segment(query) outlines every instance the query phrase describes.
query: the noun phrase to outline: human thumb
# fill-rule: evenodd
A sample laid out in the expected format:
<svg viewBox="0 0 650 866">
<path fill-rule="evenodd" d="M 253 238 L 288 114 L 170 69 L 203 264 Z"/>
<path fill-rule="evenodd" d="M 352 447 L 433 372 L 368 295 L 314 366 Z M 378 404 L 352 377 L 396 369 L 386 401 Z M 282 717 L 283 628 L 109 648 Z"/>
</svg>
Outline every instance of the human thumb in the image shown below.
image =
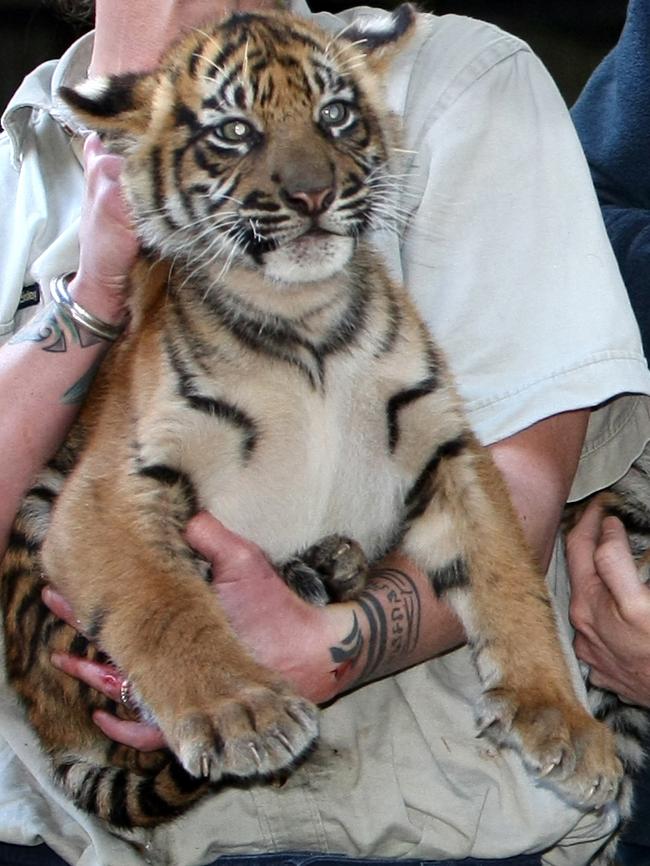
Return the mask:
<svg viewBox="0 0 650 866">
<path fill-rule="evenodd" d="M 279 579 L 270 565 L 264 553 L 257 545 L 226 528 L 220 521 L 206 511 L 202 511 L 190 520 L 186 528 L 185 537 L 188 543 L 202 556 L 212 564 L 212 579 L 214 584 L 239 583 L 243 580 L 258 579 L 268 577 Z"/>
<path fill-rule="evenodd" d="M 189 545 L 205 558 L 214 564 L 228 555 L 229 550 L 240 541 L 239 537 L 226 528 L 221 522 L 207 511 L 201 511 L 188 522 L 185 532 L 185 538 Z"/>
</svg>

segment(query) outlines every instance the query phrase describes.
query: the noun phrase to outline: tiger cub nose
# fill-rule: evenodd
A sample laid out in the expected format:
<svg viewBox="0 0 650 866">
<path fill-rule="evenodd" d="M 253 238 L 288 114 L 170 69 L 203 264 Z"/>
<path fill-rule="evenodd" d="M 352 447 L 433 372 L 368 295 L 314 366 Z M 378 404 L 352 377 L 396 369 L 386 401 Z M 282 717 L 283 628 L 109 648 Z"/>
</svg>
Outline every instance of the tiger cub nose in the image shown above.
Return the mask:
<svg viewBox="0 0 650 866">
<path fill-rule="evenodd" d="M 293 191 L 283 190 L 284 198 L 288 205 L 298 212 L 314 216 L 323 213 L 330 205 L 334 199 L 334 189 L 330 187 L 312 190 L 295 190 Z"/>
</svg>

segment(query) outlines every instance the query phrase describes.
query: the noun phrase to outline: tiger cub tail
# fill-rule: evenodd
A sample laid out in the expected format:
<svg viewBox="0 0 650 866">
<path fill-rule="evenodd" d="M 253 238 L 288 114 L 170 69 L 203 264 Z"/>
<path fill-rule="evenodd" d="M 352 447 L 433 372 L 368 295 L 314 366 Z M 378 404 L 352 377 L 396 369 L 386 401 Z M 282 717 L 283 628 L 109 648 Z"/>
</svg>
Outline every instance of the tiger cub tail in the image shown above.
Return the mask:
<svg viewBox="0 0 650 866">
<path fill-rule="evenodd" d="M 84 759 L 72 759 L 62 760 L 54 766 L 54 778 L 66 794 L 78 808 L 102 819 L 117 828 L 126 829 L 154 827 L 181 815 L 206 793 L 209 784 L 206 780 L 193 777 L 176 761 L 171 753 L 160 752 L 157 771 L 145 774 L 128 768 L 91 763 Z"/>
</svg>

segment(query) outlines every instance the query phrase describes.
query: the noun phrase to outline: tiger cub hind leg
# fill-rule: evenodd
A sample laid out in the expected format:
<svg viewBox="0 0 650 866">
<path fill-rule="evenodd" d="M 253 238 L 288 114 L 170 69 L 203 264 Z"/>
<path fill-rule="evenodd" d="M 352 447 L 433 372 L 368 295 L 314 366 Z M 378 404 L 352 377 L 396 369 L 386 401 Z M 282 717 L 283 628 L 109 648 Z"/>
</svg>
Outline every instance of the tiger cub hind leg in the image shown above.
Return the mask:
<svg viewBox="0 0 650 866">
<path fill-rule="evenodd" d="M 38 547 L 49 515 L 36 511 L 36 502 L 51 501 L 44 491 L 55 492 L 52 480 L 55 470 L 50 466 L 27 498 L 10 543 L 2 576 L 7 674 L 18 695 L 51 763 L 53 779 L 77 807 L 122 828 L 151 827 L 180 815 L 207 792 L 208 784 L 187 774 L 168 751 L 144 753 L 109 742 L 92 720 L 93 711 L 100 709 L 126 717 L 125 709 L 53 667 L 50 660 L 52 654 L 65 652 L 94 661 L 102 660 L 101 655 L 88 640 L 56 617 L 41 601 L 42 580 Z"/>
<path fill-rule="evenodd" d="M 347 601 L 358 597 L 365 587 L 368 574 L 368 561 L 362 548 L 356 541 L 337 534 L 333 534 L 322 539 L 281 565 L 278 569 L 289 587 L 304 600 L 312 604 L 323 605 L 333 602 Z"/>
<path fill-rule="evenodd" d="M 469 645 L 484 689 L 478 710 L 478 725 L 482 732 L 497 744 L 514 748 L 540 782 L 551 786 L 570 802 L 584 809 L 596 809 L 614 798 L 623 774 L 611 731 L 588 713 L 576 696 L 558 635 L 556 622 L 544 577 L 535 565 L 509 501 L 506 487 L 489 455 L 466 430 L 459 430 L 452 440 L 439 446 L 412 488 L 407 504 L 402 550 L 429 575 L 434 591 L 452 605 L 465 627 Z"/>
</svg>

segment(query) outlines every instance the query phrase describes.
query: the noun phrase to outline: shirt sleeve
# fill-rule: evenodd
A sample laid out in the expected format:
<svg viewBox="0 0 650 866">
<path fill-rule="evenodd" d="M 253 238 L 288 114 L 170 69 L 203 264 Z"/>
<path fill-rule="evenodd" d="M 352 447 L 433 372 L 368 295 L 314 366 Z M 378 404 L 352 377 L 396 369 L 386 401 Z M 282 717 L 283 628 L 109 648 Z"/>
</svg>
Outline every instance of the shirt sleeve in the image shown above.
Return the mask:
<svg viewBox="0 0 650 866">
<path fill-rule="evenodd" d="M 3 205 L 0 209 L 0 344 L 12 333 L 14 317 L 20 301 L 26 264 L 26 254 L 23 244 L 17 244 L 17 216 L 16 211 L 20 178 L 19 172 L 12 162 L 12 147 L 8 136 L 4 134 L 0 136 L 0 188 L 2 192 Z"/>
<path fill-rule="evenodd" d="M 449 357 L 472 422 L 482 442 L 492 443 L 551 415 L 576 408 L 596 406 L 624 392 L 649 393 L 650 382 L 637 327 L 607 237 L 582 151 L 562 98 L 536 57 L 521 43 L 505 35 L 473 57 L 442 92 L 417 80 L 412 83 L 407 148 L 415 150 L 414 183 L 419 198 L 406 235 L 403 253 L 405 278 L 430 328 Z M 414 73 L 435 82 L 435 70 L 421 62 Z"/>
<path fill-rule="evenodd" d="M 650 209 L 630 206 L 604 204 L 602 208 L 603 217 L 636 318 L 640 328 L 645 357 L 650 357 Z"/>
<path fill-rule="evenodd" d="M 83 189 L 83 171 L 67 135 L 53 118 L 41 111 L 41 116 L 35 114 L 22 130 L 20 161 L 14 160 L 11 141 L 7 136 L 0 137 L 0 182 L 3 193 L 3 207 L 0 214 L 0 343 L 6 341 L 16 329 L 26 321 L 38 307 L 20 310 L 23 289 L 38 291 L 41 304 L 49 299 L 49 281 L 54 276 L 76 270 L 78 263 L 78 222 Z"/>
</svg>

